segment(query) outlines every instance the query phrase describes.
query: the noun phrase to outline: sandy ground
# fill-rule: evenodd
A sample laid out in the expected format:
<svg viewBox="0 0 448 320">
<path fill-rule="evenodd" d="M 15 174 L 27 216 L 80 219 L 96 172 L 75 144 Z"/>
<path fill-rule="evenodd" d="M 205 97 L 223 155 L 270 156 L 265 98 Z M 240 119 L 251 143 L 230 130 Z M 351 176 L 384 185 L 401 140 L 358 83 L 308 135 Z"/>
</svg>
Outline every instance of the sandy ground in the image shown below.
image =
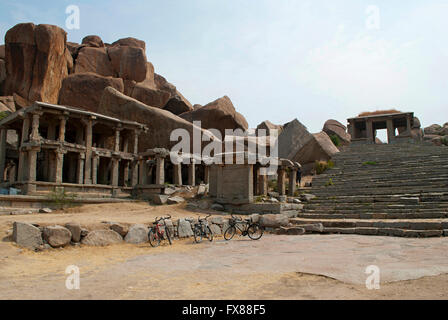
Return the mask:
<svg viewBox="0 0 448 320">
<path fill-rule="evenodd" d="M 341 235 L 274 236 L 266 234 L 259 242 L 240 237 L 227 243 L 221 237 L 210 243 L 193 244 L 192 239 L 176 240 L 173 246 L 164 245 L 155 249 L 146 244 L 137 245 L 123 244 L 106 247 L 75 246 L 35 253 L 18 247 L 8 240 L 13 221 L 24 221 L 46 225 L 77 221 L 89 228 L 105 227 L 104 221 L 139 223 L 153 222 L 155 216 L 170 214 L 174 217 L 197 216 L 180 205 L 154 207 L 143 203 L 89 205 L 51 214 L 0 216 L 0 235 L 4 238 L 0 245 L 0 299 L 7 299 L 447 299 L 448 292 L 448 257 L 446 253 L 448 239 L 414 239 Z M 365 267 L 370 264 L 379 265 L 381 272 L 381 286 L 379 290 L 367 290 L 364 282 L 366 278 Z M 65 285 L 67 275 L 65 271 L 68 265 L 77 265 L 80 270 L 80 290 L 68 290 Z"/>
</svg>

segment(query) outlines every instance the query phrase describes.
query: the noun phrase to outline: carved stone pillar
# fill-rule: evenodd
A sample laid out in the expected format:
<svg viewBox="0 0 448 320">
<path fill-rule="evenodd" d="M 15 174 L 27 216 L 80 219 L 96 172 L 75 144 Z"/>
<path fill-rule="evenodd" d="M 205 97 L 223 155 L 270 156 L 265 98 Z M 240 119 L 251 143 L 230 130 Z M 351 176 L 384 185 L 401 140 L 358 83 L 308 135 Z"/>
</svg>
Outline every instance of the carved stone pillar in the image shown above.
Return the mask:
<svg viewBox="0 0 448 320">
<path fill-rule="evenodd" d="M 138 179 L 139 179 L 138 175 L 139 167 L 138 162 L 139 161 L 135 160 L 131 162 L 131 186 L 133 187 L 137 185 L 138 183 Z"/>
<path fill-rule="evenodd" d="M 32 116 L 32 129 L 30 137 L 33 141 L 39 140 L 40 136 L 39 134 L 39 130 L 40 114 L 38 113 L 33 113 Z"/>
<path fill-rule="evenodd" d="M 164 157 L 158 157 L 157 155 L 156 160 L 156 184 L 161 185 L 163 185 L 165 181 L 165 177 L 164 166 L 165 161 Z"/>
<path fill-rule="evenodd" d="M 0 182 L 3 182 L 4 180 L 4 175 L 6 159 L 6 147 L 7 129 L 5 128 L 0 128 Z"/>
<path fill-rule="evenodd" d="M 65 136 L 66 126 L 67 118 L 66 116 L 62 116 L 58 119 L 60 120 L 59 127 L 59 134 L 58 141 L 60 142 L 64 142 L 65 140 Z"/>
<path fill-rule="evenodd" d="M 267 175 L 264 175 L 260 174 L 258 178 L 258 195 L 267 195 L 268 191 Z"/>
<path fill-rule="evenodd" d="M 23 182 L 26 178 L 26 174 L 25 170 L 27 159 L 27 155 L 26 151 L 22 149 L 24 142 L 28 141 L 29 137 L 30 121 L 28 114 L 26 114 L 24 119 L 23 122 L 22 127 L 21 138 L 19 142 L 19 155 L 18 176 L 18 180 Z"/>
<path fill-rule="evenodd" d="M 174 164 L 173 167 L 173 173 L 174 177 L 173 178 L 174 184 L 178 185 L 182 185 L 182 164 L 180 163 L 178 164 Z"/>
<path fill-rule="evenodd" d="M 366 136 L 369 143 L 375 143 L 375 138 L 373 132 L 373 125 L 371 120 L 367 120 L 366 123 Z"/>
<path fill-rule="evenodd" d="M 291 168 L 291 170 L 289 176 L 289 196 L 292 196 L 292 198 L 295 194 L 296 188 L 297 170 L 296 168 Z"/>
<path fill-rule="evenodd" d="M 85 155 L 84 182 L 86 184 L 91 184 L 92 182 L 92 143 L 93 127 L 93 123 L 92 119 L 88 119 L 85 123 L 85 143 L 86 151 Z"/>
<path fill-rule="evenodd" d="M 196 184 L 195 177 L 195 160 L 193 159 L 191 159 L 191 163 L 188 166 L 188 185 L 194 186 Z"/>
<path fill-rule="evenodd" d="M 210 166 L 206 165 L 204 167 L 204 183 L 207 184 L 209 183 L 210 170 Z"/>
<path fill-rule="evenodd" d="M 387 119 L 387 129 L 388 143 L 391 143 L 392 141 L 395 137 L 395 131 L 392 119 Z"/>
<path fill-rule="evenodd" d="M 61 150 L 57 150 L 56 152 L 55 150 L 55 166 L 54 171 L 55 169 L 54 178 L 54 182 L 58 183 L 62 183 L 63 181 L 63 163 L 65 151 Z"/>
<path fill-rule="evenodd" d="M 278 187 L 278 191 L 280 195 L 285 195 L 286 193 L 285 186 L 286 188 L 285 181 L 285 172 L 284 168 L 280 167 L 278 170 L 278 178 L 277 183 Z"/>
<path fill-rule="evenodd" d="M 140 159 L 139 162 L 139 180 L 138 182 L 140 185 L 144 185 L 148 182 L 146 180 L 147 176 L 147 168 L 146 159 Z"/>
<path fill-rule="evenodd" d="M 118 186 L 119 174 L 119 163 L 120 159 L 112 156 L 111 161 L 112 166 L 111 171 L 111 185 L 114 186 Z"/>
<path fill-rule="evenodd" d="M 84 182 L 84 167 L 85 155 L 84 153 L 80 153 L 78 158 L 77 165 L 77 174 L 76 172 L 77 182 L 79 184 L 83 184 Z"/>
<path fill-rule="evenodd" d="M 96 153 L 92 153 L 92 177 L 92 184 L 96 184 L 98 183 L 97 180 L 98 167 L 99 157 Z"/>
</svg>

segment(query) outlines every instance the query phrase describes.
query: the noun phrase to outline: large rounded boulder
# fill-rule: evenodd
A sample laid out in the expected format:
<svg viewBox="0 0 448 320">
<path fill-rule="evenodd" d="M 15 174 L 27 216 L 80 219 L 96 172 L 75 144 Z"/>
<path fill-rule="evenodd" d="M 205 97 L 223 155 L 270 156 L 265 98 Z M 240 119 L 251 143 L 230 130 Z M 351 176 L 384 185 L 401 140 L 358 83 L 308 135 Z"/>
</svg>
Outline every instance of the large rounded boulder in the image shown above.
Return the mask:
<svg viewBox="0 0 448 320">
<path fill-rule="evenodd" d="M 123 80 L 120 78 L 105 77 L 92 73 L 80 73 L 78 74 L 73 74 L 64 79 L 59 97 L 59 104 L 81 108 L 93 112 L 97 112 L 103 91 L 107 87 L 112 87 L 122 93 L 124 89 Z"/>
<path fill-rule="evenodd" d="M 37 26 L 32 23 L 21 23 L 8 30 L 5 36 L 5 56 L 7 76 L 5 86 L 5 95 L 12 95 L 16 94 L 29 103 L 36 101 L 40 101 L 52 103 L 57 103 L 58 99 L 58 94 L 62 84 L 62 80 L 68 75 L 67 59 L 66 52 L 66 32 L 62 29 L 53 25 L 41 24 Z"/>
<path fill-rule="evenodd" d="M 346 145 L 350 144 L 351 138 L 350 134 L 347 133 L 347 128 L 341 123 L 336 120 L 331 119 L 326 121 L 322 130 L 330 136 L 337 136 L 339 139 L 342 145 Z"/>
<path fill-rule="evenodd" d="M 245 118 L 236 111 L 229 97 L 224 96 L 198 109 L 181 114 L 180 117 L 190 122 L 197 121 L 201 121 L 201 127 L 205 129 L 216 129 L 220 131 L 223 138 L 225 134 L 225 129 L 230 129 L 234 130 L 237 129 L 248 130 L 248 124 Z"/>
</svg>

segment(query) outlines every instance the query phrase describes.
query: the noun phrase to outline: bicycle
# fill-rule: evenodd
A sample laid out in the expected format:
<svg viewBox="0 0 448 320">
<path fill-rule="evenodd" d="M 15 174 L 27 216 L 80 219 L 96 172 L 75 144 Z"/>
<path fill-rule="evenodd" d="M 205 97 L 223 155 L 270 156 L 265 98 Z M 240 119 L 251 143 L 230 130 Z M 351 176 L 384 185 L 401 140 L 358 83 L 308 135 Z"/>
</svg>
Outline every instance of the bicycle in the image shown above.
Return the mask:
<svg viewBox="0 0 448 320">
<path fill-rule="evenodd" d="M 161 218 L 156 217 L 153 228 L 151 227 L 148 234 L 149 242 L 152 247 L 156 247 L 160 245 L 161 240 L 165 238 L 165 236 L 171 246 L 171 244 L 172 244 L 170 232 L 168 226 L 167 228 L 166 220 L 171 218 L 170 214 L 168 217 L 159 217 Z M 163 220 L 163 224 L 158 223 Z"/>
<path fill-rule="evenodd" d="M 202 237 L 206 237 L 210 242 L 213 241 L 213 234 L 208 224 L 208 223 L 207 219 L 212 215 L 210 214 L 203 218 L 201 219 L 199 216 L 198 221 L 198 222 L 193 224 L 193 231 L 195 242 L 198 243 L 202 242 Z M 190 223 L 194 222 L 190 219 L 191 220 L 187 219 Z"/>
<path fill-rule="evenodd" d="M 250 239 L 254 240 L 258 240 L 262 237 L 263 233 L 263 229 L 258 223 L 254 223 L 251 218 L 246 219 L 242 220 L 243 219 L 230 215 L 233 217 L 229 221 L 229 227 L 225 230 L 224 235 L 224 239 L 228 241 L 232 239 L 236 233 L 237 228 L 241 232 L 242 236 L 249 236 Z"/>
</svg>

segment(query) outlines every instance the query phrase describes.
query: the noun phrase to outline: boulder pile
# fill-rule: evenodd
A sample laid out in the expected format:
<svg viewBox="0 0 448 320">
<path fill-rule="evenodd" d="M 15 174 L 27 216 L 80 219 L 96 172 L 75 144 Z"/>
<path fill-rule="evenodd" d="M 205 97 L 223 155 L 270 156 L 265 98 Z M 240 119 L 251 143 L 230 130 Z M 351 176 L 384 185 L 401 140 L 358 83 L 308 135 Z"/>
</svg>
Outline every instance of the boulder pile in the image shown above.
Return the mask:
<svg viewBox="0 0 448 320">
<path fill-rule="evenodd" d="M 443 125 L 443 126 L 436 124 L 434 124 L 425 128 L 424 129 L 424 133 L 423 140 L 431 143 L 438 146 L 448 146 L 448 122 Z"/>
<path fill-rule="evenodd" d="M 123 114 L 139 116 L 139 121 L 151 121 L 150 128 L 159 134 L 155 136 L 148 135 L 149 140 L 144 149 L 151 145 L 168 148 L 171 144 L 164 140 L 159 141 L 159 136 L 170 137 L 165 132 L 174 128 L 186 128 L 192 130 L 192 121 L 201 119 L 203 128 L 215 128 L 224 133 L 224 129 L 247 129 L 247 122 L 243 116 L 236 111 L 230 99 L 226 96 L 216 100 L 203 107 L 198 104 L 196 108 L 178 91 L 176 87 L 154 71 L 154 66 L 147 58 L 146 42 L 130 37 L 117 40 L 110 44 L 105 42 L 97 35 L 89 35 L 83 38 L 81 43 L 67 42 L 67 32 L 57 26 L 44 24 L 20 23 L 8 30 L 5 37 L 5 44 L 0 46 L 0 111 L 13 112 L 21 108 L 29 106 L 36 101 L 65 105 L 102 113 L 126 119 Z M 108 102 L 114 103 L 109 109 L 103 105 Z M 125 105 L 125 111 L 119 111 L 120 104 Z"/>
</svg>

